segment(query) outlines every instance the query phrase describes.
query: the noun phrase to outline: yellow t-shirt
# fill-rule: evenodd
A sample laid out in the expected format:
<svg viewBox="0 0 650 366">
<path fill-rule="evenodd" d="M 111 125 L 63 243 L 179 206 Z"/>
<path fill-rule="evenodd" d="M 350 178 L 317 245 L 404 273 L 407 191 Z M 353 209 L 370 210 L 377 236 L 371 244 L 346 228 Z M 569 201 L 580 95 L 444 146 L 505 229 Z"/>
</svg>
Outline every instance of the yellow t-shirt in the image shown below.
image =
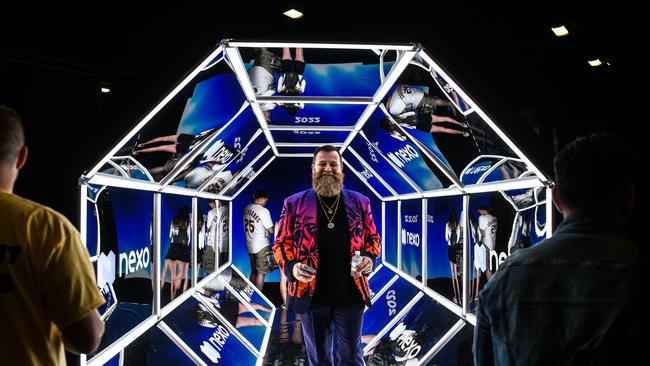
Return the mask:
<svg viewBox="0 0 650 366">
<path fill-rule="evenodd" d="M 60 330 L 80 320 L 85 314 L 103 304 L 104 300 L 96 284 L 87 251 L 73 225 L 62 215 L 47 207 L 9 193 L 0 191 L 0 352 L 3 364 L 14 365 L 65 365 L 65 356 Z"/>
</svg>

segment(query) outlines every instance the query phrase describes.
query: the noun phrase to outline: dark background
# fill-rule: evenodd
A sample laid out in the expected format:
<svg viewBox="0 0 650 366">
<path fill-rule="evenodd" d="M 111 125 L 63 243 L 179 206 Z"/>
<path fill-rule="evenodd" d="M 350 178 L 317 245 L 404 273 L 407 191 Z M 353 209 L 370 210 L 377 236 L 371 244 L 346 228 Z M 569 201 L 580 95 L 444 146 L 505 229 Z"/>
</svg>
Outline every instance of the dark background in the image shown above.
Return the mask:
<svg viewBox="0 0 650 366">
<path fill-rule="evenodd" d="M 431 2 L 401 2 L 358 4 L 273 1 L 260 4 L 246 0 L 212 6 L 190 2 L 174 8 L 160 3 L 146 5 L 116 4 L 69 8 L 34 6 L 27 9 L 4 8 L 0 25 L 0 103 L 15 108 L 23 118 L 31 155 L 16 184 L 15 193 L 55 208 L 76 223 L 78 203 L 78 179 L 172 89 L 180 79 L 213 50 L 221 39 L 296 41 L 419 42 L 546 173 L 550 176 L 553 152 L 574 137 L 596 131 L 614 132 L 629 141 L 631 146 L 642 147 L 641 123 L 646 116 L 638 114 L 644 106 L 637 96 L 644 87 L 633 61 L 643 43 L 636 40 L 643 22 L 634 20 L 641 12 L 620 2 L 607 7 L 570 9 L 529 3 L 511 8 L 469 5 L 440 6 Z M 557 39 L 549 28 L 564 23 L 571 35 Z M 281 14 L 293 6 L 306 14 L 296 22 Z M 603 167 L 603 184 L 622 173 L 614 167 Z M 597 57 L 610 63 L 597 68 L 588 66 L 586 61 Z M 109 94 L 99 93 L 102 85 L 112 88 Z"/>
</svg>

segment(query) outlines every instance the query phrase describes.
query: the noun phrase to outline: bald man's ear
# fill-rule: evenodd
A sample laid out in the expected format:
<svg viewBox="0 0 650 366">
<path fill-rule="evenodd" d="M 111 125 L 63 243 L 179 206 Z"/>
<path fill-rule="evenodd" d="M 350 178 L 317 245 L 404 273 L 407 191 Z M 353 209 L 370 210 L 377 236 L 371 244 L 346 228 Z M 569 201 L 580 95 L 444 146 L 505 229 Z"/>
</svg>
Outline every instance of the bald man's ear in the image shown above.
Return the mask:
<svg viewBox="0 0 650 366">
<path fill-rule="evenodd" d="M 20 150 L 18 158 L 16 164 L 16 169 L 19 170 L 25 165 L 27 159 L 28 153 L 28 149 L 26 145 L 23 145 Z"/>
</svg>

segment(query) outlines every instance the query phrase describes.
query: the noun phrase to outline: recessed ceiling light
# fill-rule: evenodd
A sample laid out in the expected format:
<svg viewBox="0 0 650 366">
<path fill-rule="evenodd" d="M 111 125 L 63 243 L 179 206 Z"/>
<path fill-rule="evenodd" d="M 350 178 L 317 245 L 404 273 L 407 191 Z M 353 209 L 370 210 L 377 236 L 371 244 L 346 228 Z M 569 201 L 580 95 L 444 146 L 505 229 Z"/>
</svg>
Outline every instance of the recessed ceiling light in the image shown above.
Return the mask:
<svg viewBox="0 0 650 366">
<path fill-rule="evenodd" d="M 589 65 L 593 67 L 596 67 L 602 65 L 602 64 L 601 60 L 597 58 L 598 59 L 590 60 L 588 61 Z"/>
<path fill-rule="evenodd" d="M 102 87 L 101 90 L 102 93 L 109 93 L 111 90 L 110 89 L 106 87 Z"/>
<path fill-rule="evenodd" d="M 303 15 L 304 14 L 299 11 L 294 9 L 291 9 L 283 13 L 285 15 L 293 19 L 297 19 L 302 17 Z"/>
<path fill-rule="evenodd" d="M 555 27 L 553 27 L 551 28 L 554 34 L 559 37 L 565 36 L 569 33 L 565 26 L 561 25 L 563 26 Z"/>
</svg>

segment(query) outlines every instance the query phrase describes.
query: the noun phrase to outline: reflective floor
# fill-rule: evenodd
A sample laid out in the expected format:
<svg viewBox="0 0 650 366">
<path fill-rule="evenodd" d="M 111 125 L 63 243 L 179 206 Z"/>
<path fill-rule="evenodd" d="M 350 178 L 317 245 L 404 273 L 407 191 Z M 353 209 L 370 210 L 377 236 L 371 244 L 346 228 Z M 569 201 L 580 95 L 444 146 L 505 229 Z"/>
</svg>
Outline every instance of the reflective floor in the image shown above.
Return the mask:
<svg viewBox="0 0 650 366">
<path fill-rule="evenodd" d="M 264 360 L 264 365 L 308 365 L 303 342 L 300 319 L 300 315 L 285 309 L 277 309 L 272 331 Z"/>
</svg>

